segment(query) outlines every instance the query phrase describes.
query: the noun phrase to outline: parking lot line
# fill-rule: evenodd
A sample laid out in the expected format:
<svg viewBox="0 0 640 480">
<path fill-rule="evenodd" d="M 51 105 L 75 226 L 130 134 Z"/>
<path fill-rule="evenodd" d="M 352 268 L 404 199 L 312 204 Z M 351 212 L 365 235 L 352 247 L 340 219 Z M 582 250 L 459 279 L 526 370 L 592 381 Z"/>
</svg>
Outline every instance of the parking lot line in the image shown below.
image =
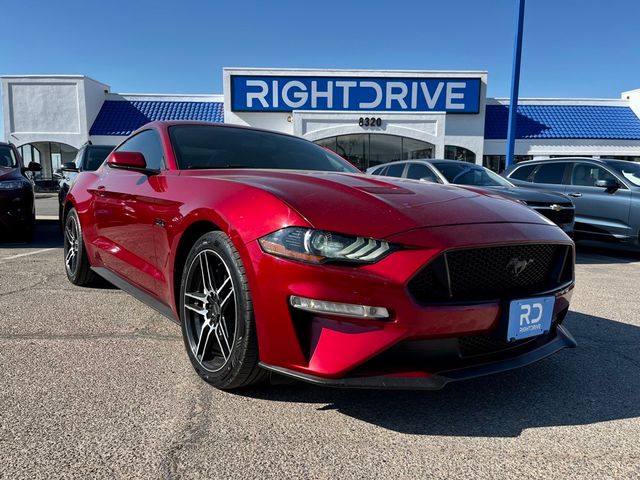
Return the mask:
<svg viewBox="0 0 640 480">
<path fill-rule="evenodd" d="M 48 248 L 46 249 L 42 249 L 31 252 L 24 253 L 10 256 L 1 258 L 0 260 L 4 261 L 6 260 L 10 260 L 23 257 L 42 253 L 50 251 L 55 250 L 54 248 Z"/>
</svg>

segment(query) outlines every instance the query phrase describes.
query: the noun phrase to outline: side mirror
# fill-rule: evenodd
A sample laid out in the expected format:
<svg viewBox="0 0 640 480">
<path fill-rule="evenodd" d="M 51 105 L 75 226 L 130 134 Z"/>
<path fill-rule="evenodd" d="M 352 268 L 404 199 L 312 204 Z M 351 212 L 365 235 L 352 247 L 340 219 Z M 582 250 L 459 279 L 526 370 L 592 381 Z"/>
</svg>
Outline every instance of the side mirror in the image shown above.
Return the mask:
<svg viewBox="0 0 640 480">
<path fill-rule="evenodd" d="M 41 165 L 38 163 L 32 161 L 32 162 L 29 163 L 26 169 L 27 171 L 36 172 L 40 172 L 42 169 Z"/>
<path fill-rule="evenodd" d="M 607 179 L 605 180 L 598 180 L 595 182 L 595 186 L 598 187 L 604 188 L 608 190 L 616 190 L 620 187 L 617 181 L 612 179 Z"/>
<path fill-rule="evenodd" d="M 421 182 L 425 182 L 434 183 L 432 178 L 427 177 L 423 177 L 419 179 Z"/>
<path fill-rule="evenodd" d="M 63 162 L 61 170 L 64 172 L 77 172 L 79 171 L 74 162 Z"/>
<path fill-rule="evenodd" d="M 107 160 L 107 163 L 111 168 L 137 171 L 149 175 L 158 173 L 158 171 L 149 169 L 147 167 L 146 161 L 143 154 L 139 152 L 131 152 L 115 151 L 110 154 Z"/>
</svg>

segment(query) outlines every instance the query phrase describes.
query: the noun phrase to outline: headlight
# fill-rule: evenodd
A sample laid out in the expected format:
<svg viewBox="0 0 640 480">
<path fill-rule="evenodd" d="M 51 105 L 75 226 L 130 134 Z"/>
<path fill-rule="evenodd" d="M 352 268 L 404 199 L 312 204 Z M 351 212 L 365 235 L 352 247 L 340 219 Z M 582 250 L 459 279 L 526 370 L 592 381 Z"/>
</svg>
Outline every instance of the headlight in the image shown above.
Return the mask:
<svg viewBox="0 0 640 480">
<path fill-rule="evenodd" d="M 392 248 L 387 242 L 368 238 L 349 236 L 330 232 L 299 227 L 287 227 L 260 238 L 259 243 L 264 251 L 271 254 L 312 263 L 322 263 L 328 261 L 338 261 L 358 263 L 373 263 L 379 260 L 391 252 Z"/>
<path fill-rule="evenodd" d="M 32 185 L 28 182 L 27 182 L 19 180 L 13 180 L 11 181 L 0 181 L 0 190 L 10 190 L 23 188 Z"/>
</svg>

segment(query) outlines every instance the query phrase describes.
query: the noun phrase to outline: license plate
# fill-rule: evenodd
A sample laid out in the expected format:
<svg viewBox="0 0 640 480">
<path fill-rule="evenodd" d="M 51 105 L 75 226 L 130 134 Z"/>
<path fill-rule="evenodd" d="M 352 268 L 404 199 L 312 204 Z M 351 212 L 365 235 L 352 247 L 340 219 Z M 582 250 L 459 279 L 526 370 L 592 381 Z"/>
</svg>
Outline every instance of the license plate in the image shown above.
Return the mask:
<svg viewBox="0 0 640 480">
<path fill-rule="evenodd" d="M 507 340 L 511 341 L 528 338 L 546 333 L 550 330 L 553 314 L 555 297 L 550 296 L 548 297 L 541 297 L 515 300 L 510 303 Z"/>
</svg>

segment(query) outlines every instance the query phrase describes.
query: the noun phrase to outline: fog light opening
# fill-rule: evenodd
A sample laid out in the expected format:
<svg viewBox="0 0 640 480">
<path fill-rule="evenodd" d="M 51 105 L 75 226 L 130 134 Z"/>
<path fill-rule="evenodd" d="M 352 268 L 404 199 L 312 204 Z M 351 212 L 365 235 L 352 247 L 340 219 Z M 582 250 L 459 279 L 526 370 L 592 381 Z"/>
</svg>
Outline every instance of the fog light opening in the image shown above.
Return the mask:
<svg viewBox="0 0 640 480">
<path fill-rule="evenodd" d="M 295 308 L 306 311 L 318 313 L 322 313 L 355 318 L 388 319 L 389 317 L 388 309 L 381 307 L 334 302 L 306 298 L 297 296 L 290 296 L 290 305 Z"/>
</svg>

